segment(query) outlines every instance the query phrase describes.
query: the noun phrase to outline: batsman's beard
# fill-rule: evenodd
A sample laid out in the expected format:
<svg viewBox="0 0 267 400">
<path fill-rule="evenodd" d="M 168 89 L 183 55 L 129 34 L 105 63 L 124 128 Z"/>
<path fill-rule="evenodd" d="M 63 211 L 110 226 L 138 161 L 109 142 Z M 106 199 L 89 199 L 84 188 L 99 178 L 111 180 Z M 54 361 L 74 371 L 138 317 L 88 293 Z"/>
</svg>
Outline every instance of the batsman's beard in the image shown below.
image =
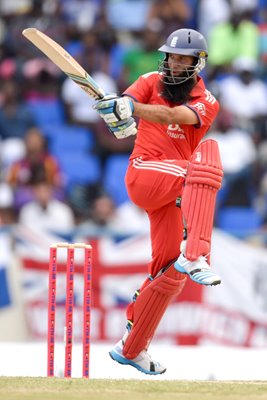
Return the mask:
<svg viewBox="0 0 267 400">
<path fill-rule="evenodd" d="M 189 101 L 191 98 L 190 94 L 193 88 L 196 84 L 196 79 L 193 77 L 179 84 L 173 84 L 171 85 L 167 84 L 163 81 L 159 81 L 159 88 L 161 96 L 168 101 L 175 104 L 183 104 Z"/>
</svg>

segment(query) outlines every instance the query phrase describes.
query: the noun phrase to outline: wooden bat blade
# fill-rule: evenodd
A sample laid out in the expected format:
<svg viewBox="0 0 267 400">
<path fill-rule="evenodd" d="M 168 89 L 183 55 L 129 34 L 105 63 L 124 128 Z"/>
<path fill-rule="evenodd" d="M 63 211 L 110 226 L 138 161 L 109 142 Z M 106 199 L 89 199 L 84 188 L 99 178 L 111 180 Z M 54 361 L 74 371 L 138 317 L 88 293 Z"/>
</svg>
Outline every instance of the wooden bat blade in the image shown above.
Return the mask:
<svg viewBox="0 0 267 400">
<path fill-rule="evenodd" d="M 96 99 L 102 99 L 105 95 L 105 93 L 94 80 L 73 57 L 62 47 L 52 39 L 46 35 L 35 28 L 28 28 L 23 30 L 22 34 L 30 41 L 40 50 L 56 65 L 67 75 L 85 91 L 88 95 Z"/>
</svg>

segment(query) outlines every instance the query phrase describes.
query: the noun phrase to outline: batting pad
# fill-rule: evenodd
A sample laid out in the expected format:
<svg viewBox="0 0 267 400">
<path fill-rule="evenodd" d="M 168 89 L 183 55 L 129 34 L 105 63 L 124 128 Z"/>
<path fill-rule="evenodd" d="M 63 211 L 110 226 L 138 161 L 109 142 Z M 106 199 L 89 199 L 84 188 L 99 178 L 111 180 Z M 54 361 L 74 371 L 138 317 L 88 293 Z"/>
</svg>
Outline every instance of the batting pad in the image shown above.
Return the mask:
<svg viewBox="0 0 267 400">
<path fill-rule="evenodd" d="M 123 354 L 126 358 L 131 359 L 135 358 L 142 350 L 147 349 L 153 337 L 157 327 L 165 312 L 167 307 L 173 298 L 181 292 L 187 279 L 183 275 L 176 271 L 175 272 L 173 264 L 168 270 L 158 277 L 154 279 L 151 283 L 142 290 L 136 300 L 134 307 L 134 320 L 132 328 L 127 338 L 123 348 Z"/>
<path fill-rule="evenodd" d="M 221 188 L 223 174 L 218 145 L 216 141 L 209 139 L 199 144 L 192 156 L 189 166 L 185 182 L 185 186 L 182 197 L 181 208 L 186 225 L 187 233 L 186 252 L 185 257 L 189 260 L 195 260 L 201 255 L 209 255 L 210 251 L 210 246 L 214 217 L 217 191 Z"/>
</svg>

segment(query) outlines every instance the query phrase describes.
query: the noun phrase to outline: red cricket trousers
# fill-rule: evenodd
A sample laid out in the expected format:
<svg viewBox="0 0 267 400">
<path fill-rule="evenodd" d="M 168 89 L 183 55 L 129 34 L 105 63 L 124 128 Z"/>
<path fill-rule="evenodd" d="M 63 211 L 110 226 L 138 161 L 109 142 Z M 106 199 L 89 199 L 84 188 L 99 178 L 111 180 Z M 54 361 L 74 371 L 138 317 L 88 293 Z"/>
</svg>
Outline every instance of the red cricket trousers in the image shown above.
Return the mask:
<svg viewBox="0 0 267 400">
<path fill-rule="evenodd" d="M 149 160 L 143 157 L 132 160 L 128 168 L 125 179 L 126 186 L 130 199 L 138 206 L 146 210 L 150 221 L 150 230 L 152 253 L 152 259 L 148 267 L 148 272 L 152 277 L 156 276 L 159 271 L 173 261 L 178 258 L 180 251 L 180 244 L 183 239 L 183 226 L 181 209 L 177 207 L 175 203 L 178 196 L 181 196 L 184 184 L 188 161 L 184 160 Z M 132 321 L 133 307 L 132 302 L 127 309 L 127 318 Z M 147 279 L 142 286 L 141 290 L 151 281 Z"/>
</svg>

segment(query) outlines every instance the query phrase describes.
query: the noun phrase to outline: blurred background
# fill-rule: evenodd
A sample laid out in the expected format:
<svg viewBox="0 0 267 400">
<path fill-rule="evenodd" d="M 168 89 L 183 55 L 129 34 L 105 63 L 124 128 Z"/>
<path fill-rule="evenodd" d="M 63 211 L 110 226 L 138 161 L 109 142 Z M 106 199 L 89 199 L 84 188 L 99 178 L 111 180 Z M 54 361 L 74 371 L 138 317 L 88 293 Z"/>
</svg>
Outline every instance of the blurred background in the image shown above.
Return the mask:
<svg viewBox="0 0 267 400">
<path fill-rule="evenodd" d="M 218 141 L 225 173 L 223 186 L 218 196 L 211 260 L 224 281 L 219 288 L 205 288 L 188 282 L 182 296 L 169 307 L 156 336 L 156 341 L 182 346 L 217 345 L 238 348 L 266 348 L 267 341 L 267 85 L 267 1 L 260 0 L 1 0 L 0 5 L 0 326 L 0 342 L 45 342 L 47 326 L 47 290 L 49 246 L 58 241 L 84 241 L 93 244 L 92 339 L 94 343 L 117 341 L 125 329 L 125 307 L 146 275 L 146 265 L 150 258 L 149 228 L 146 214 L 129 201 L 124 185 L 124 176 L 135 137 L 118 140 L 111 135 L 92 107 L 93 101 L 21 35 L 26 27 L 36 27 L 60 43 L 93 77 L 107 93 L 121 93 L 141 74 L 156 70 L 161 56 L 157 50 L 172 31 L 185 27 L 199 30 L 206 37 L 209 47 L 208 65 L 202 75 L 208 88 L 221 102 L 220 112 L 208 136 Z M 82 254 L 77 254 L 77 274 L 75 278 L 75 336 L 79 342 L 81 335 L 82 299 Z M 58 278 L 58 312 L 57 333 L 59 341 L 63 339 L 65 278 L 61 271 Z M 58 256 L 64 265 L 64 252 Z"/>
</svg>

